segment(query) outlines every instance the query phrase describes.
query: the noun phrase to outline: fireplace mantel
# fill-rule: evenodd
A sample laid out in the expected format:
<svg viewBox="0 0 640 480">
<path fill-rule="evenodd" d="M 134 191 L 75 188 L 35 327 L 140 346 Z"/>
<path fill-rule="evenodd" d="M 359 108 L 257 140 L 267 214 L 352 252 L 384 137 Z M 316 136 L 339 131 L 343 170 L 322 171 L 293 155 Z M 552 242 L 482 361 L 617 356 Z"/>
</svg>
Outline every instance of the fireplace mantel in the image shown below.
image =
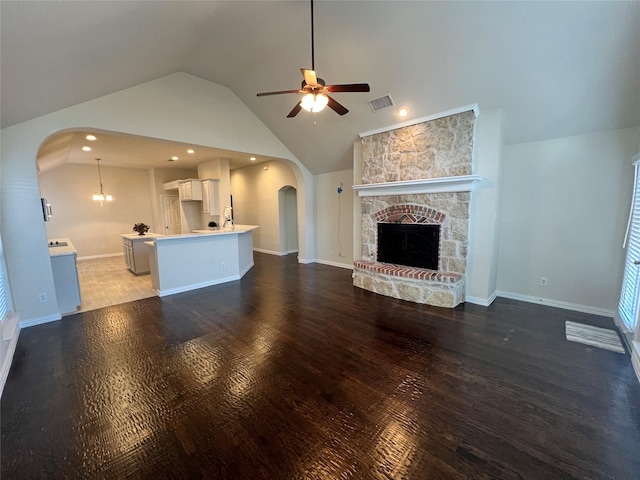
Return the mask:
<svg viewBox="0 0 640 480">
<path fill-rule="evenodd" d="M 465 192 L 472 191 L 476 183 L 483 178 L 479 175 L 466 175 L 460 176 L 434 178 L 381 183 L 354 185 L 351 187 L 358 192 L 359 197 L 390 195 L 417 194 L 442 193 L 449 192 Z"/>
</svg>

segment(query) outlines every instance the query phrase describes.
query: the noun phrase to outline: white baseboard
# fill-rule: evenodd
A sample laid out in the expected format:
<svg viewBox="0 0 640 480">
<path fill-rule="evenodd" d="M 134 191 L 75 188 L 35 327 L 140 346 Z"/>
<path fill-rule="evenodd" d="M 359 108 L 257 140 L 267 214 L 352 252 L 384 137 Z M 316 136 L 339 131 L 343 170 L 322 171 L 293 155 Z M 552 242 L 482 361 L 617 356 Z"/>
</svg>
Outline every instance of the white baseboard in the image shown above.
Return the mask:
<svg viewBox="0 0 640 480">
<path fill-rule="evenodd" d="M 615 312 L 611 310 L 590 306 L 543 298 L 526 295 L 503 291 L 497 291 L 497 296 L 505 298 L 527 302 L 540 304 L 559 308 L 608 317 L 615 317 Z"/>
<path fill-rule="evenodd" d="M 233 275 L 231 276 L 225 277 L 217 279 L 210 281 L 193 284 L 171 289 L 157 290 L 159 297 L 162 297 L 175 294 L 182 293 L 189 291 L 229 282 L 241 279 L 241 275 Z"/>
<path fill-rule="evenodd" d="M 254 246 L 253 251 L 256 252 L 261 253 L 278 256 L 284 256 L 290 253 L 294 253 L 298 251 L 292 252 L 285 252 L 273 251 L 264 249 L 256 248 Z"/>
<path fill-rule="evenodd" d="M 302 264 L 310 264 L 315 263 L 318 261 L 315 259 L 307 259 L 298 257 L 298 262 Z"/>
<path fill-rule="evenodd" d="M 86 260 L 103 258 L 116 257 L 118 256 L 123 257 L 124 255 L 122 252 L 120 253 L 104 254 L 100 255 L 86 256 L 78 257 L 77 260 L 79 261 Z"/>
<path fill-rule="evenodd" d="M 631 355 L 633 368 L 639 381 L 640 381 L 640 342 L 636 341 L 632 341 L 632 350 Z"/>
<path fill-rule="evenodd" d="M 59 320 L 62 318 L 60 314 L 50 315 L 31 319 L 25 320 L 20 320 L 19 324 L 20 328 L 26 328 Z"/>
<path fill-rule="evenodd" d="M 494 291 L 488 298 L 484 298 L 472 296 L 465 296 L 465 302 L 487 307 L 490 306 L 497 297 L 498 296 L 497 291 Z"/>
<path fill-rule="evenodd" d="M 241 271 L 239 276 L 240 276 L 241 279 L 249 270 L 254 267 L 254 262 L 252 261 L 246 268 Z"/>
<path fill-rule="evenodd" d="M 353 270 L 353 264 L 349 264 L 336 262 L 328 260 L 323 260 L 317 259 L 316 262 L 322 264 L 341 268 Z"/>
</svg>

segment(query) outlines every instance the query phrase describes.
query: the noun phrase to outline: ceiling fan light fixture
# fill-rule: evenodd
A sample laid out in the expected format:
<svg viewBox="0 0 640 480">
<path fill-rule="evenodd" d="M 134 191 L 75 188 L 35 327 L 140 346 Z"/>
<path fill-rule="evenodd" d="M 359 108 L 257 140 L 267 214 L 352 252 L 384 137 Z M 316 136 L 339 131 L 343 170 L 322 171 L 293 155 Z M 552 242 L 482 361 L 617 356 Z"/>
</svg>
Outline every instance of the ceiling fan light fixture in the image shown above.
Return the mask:
<svg viewBox="0 0 640 480">
<path fill-rule="evenodd" d="M 309 112 L 319 112 L 323 110 L 327 105 L 329 100 L 327 96 L 323 94 L 319 94 L 307 93 L 302 99 L 300 103 L 302 108 Z"/>
<path fill-rule="evenodd" d="M 315 69 L 314 32 L 314 5 L 313 0 L 310 0 L 311 12 L 311 69 L 300 68 L 304 79 L 300 89 L 279 91 L 274 91 L 258 93 L 257 96 L 267 96 L 284 94 L 299 93 L 304 95 L 302 99 L 297 103 L 287 116 L 287 118 L 293 118 L 303 109 L 309 112 L 318 112 L 322 110 L 327 106 L 341 116 L 346 114 L 350 111 L 326 93 L 359 92 L 370 92 L 370 87 L 367 83 L 353 84 L 326 85 L 325 81 L 317 77 Z"/>
</svg>

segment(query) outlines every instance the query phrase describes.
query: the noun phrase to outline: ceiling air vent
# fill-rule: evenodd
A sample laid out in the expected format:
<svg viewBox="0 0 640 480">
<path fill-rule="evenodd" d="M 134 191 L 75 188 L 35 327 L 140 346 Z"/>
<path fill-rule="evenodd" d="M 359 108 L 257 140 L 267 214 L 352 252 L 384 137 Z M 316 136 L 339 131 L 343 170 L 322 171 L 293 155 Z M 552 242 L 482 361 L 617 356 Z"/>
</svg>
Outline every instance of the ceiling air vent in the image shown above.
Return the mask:
<svg viewBox="0 0 640 480">
<path fill-rule="evenodd" d="M 395 105 L 394 101 L 389 94 L 385 95 L 385 96 L 372 100 L 368 102 L 371 108 L 374 113 L 382 109 Z"/>
</svg>

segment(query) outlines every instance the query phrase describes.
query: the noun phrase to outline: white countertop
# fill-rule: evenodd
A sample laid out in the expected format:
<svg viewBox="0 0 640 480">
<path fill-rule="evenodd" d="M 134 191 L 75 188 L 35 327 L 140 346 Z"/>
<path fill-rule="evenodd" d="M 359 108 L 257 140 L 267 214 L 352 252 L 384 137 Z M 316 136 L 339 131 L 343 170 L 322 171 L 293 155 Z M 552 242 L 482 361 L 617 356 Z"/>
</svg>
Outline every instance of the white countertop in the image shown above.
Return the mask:
<svg viewBox="0 0 640 480">
<path fill-rule="evenodd" d="M 49 246 L 49 252 L 50 256 L 55 256 L 70 255 L 77 254 L 77 251 L 72 243 L 69 238 L 56 238 L 52 239 L 48 239 L 47 242 L 49 245 L 52 241 L 55 245 L 56 242 L 62 243 L 66 242 L 68 244 L 65 246 Z"/>
<path fill-rule="evenodd" d="M 137 233 L 134 233 L 130 234 L 121 234 L 122 237 L 131 240 L 141 240 L 149 238 L 154 238 L 163 237 L 164 235 L 152 233 L 147 233 L 144 235 L 138 235 Z"/>
<path fill-rule="evenodd" d="M 158 238 L 154 238 L 154 240 L 164 242 L 173 239 L 177 239 L 201 237 L 211 237 L 223 235 L 235 235 L 247 233 L 260 227 L 253 225 L 235 225 L 233 229 L 226 227 L 224 229 L 210 230 L 194 230 L 189 234 L 182 234 L 167 236 L 162 236 Z"/>
</svg>

